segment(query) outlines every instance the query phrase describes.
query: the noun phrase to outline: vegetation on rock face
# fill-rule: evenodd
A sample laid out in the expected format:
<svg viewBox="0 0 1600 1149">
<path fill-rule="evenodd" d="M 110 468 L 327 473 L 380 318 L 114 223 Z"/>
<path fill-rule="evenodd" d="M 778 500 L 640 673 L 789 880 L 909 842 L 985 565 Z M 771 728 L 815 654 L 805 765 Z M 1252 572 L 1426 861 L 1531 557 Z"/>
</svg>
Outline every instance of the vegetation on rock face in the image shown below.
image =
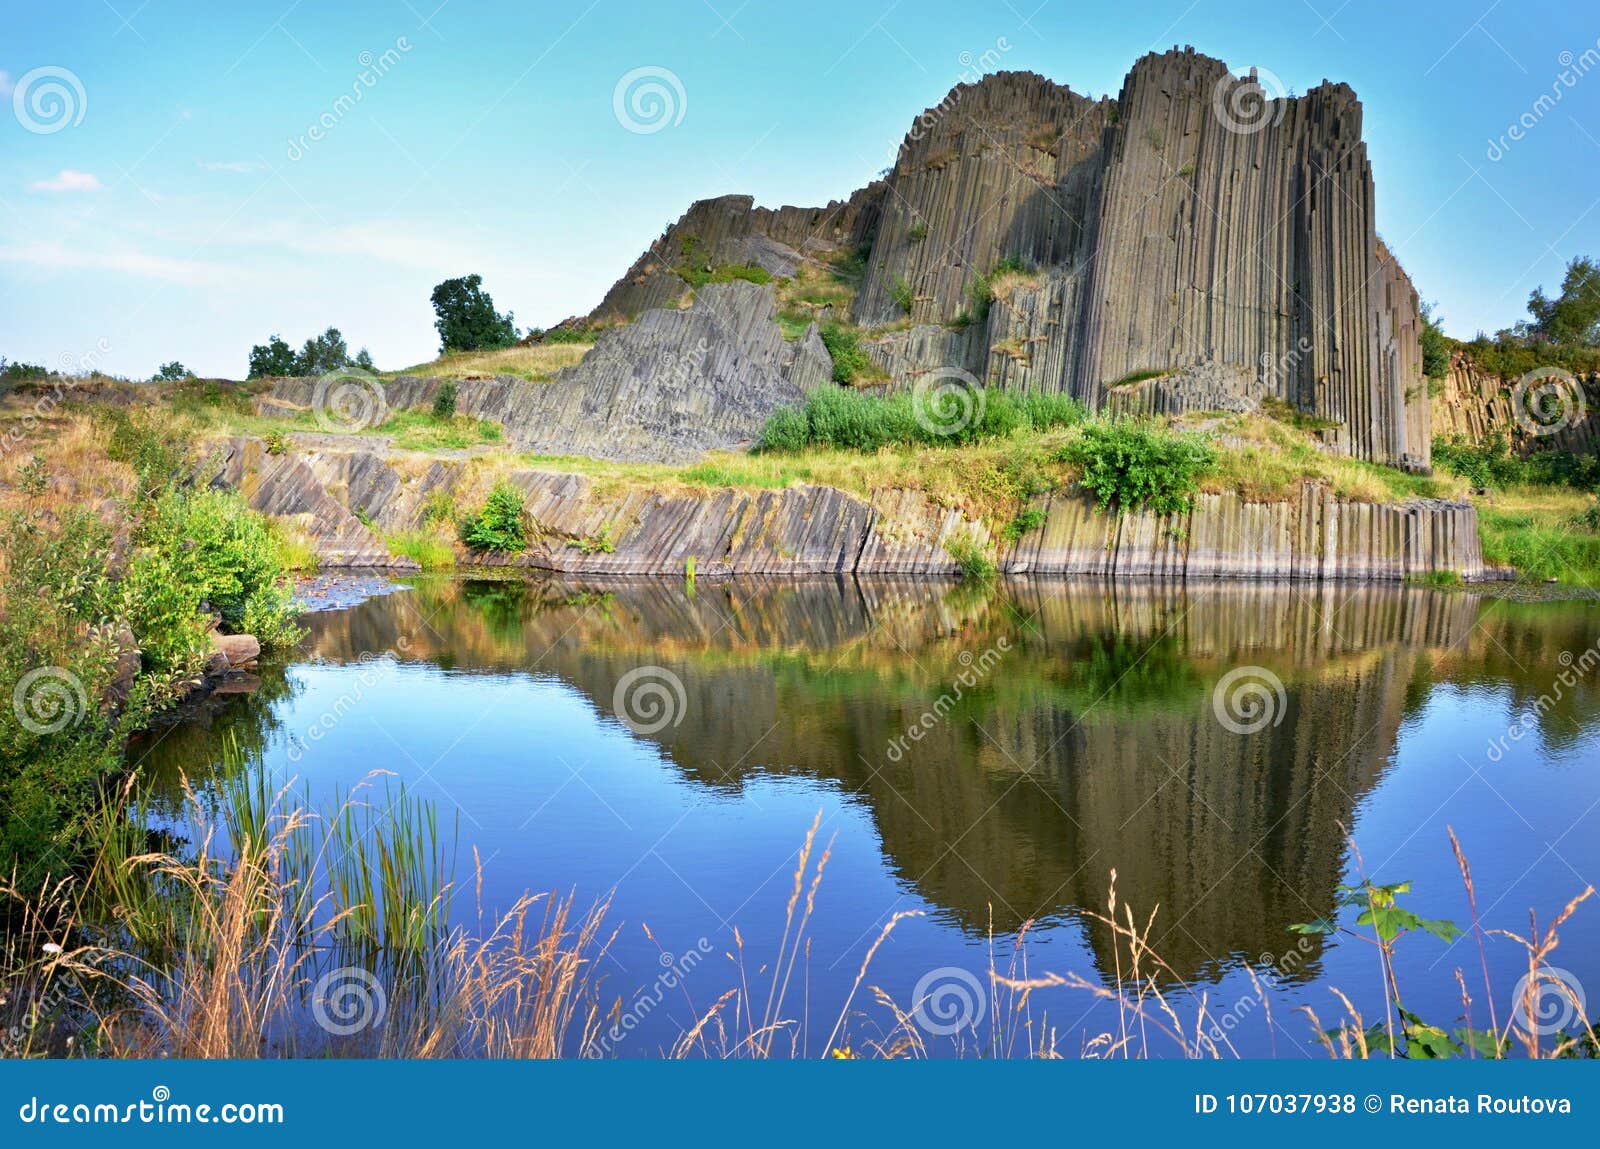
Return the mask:
<svg viewBox="0 0 1600 1149">
<path fill-rule="evenodd" d="M 454 380 L 448 380 L 440 385 L 431 405 L 431 413 L 434 420 L 439 421 L 447 421 L 453 418 L 456 412 L 457 388 Z"/>
<path fill-rule="evenodd" d="M 1440 379 L 1449 373 L 1451 355 L 1450 342 L 1443 330 L 1442 319 L 1431 304 L 1423 304 L 1420 309 L 1421 328 L 1420 336 L 1423 374 L 1430 380 Z"/>
<path fill-rule="evenodd" d="M 496 311 L 491 295 L 482 288 L 482 275 L 472 274 L 442 282 L 433 289 L 430 299 L 437 315 L 435 326 L 440 337 L 442 351 L 476 351 L 506 347 L 516 342 L 518 335 L 512 312 L 501 314 Z"/>
<path fill-rule="evenodd" d="M 883 395 L 826 387 L 811 392 L 802 408 L 775 412 L 764 428 L 760 442 L 761 450 L 795 452 L 812 446 L 871 452 L 890 446 L 950 446 L 1001 438 L 1022 430 L 1043 431 L 1079 423 L 1086 417 L 1083 406 L 1067 396 L 1038 393 L 1021 394 L 977 389 L 928 393 L 904 392 Z"/>
<path fill-rule="evenodd" d="M 527 540 L 524 512 L 525 501 L 522 492 L 508 483 L 501 482 L 494 487 L 480 511 L 463 519 L 460 528 L 460 539 L 469 550 L 502 553 L 518 553 L 525 549 Z"/>
<path fill-rule="evenodd" d="M 833 380 L 837 383 L 848 386 L 883 374 L 879 368 L 860 346 L 860 330 L 834 320 L 823 325 L 819 331 L 820 337 L 830 355 L 833 365 Z"/>
<path fill-rule="evenodd" d="M 1513 451 L 1505 431 L 1491 431 L 1481 442 L 1474 443 L 1461 436 L 1435 440 L 1432 449 L 1434 465 L 1469 480 L 1474 487 L 1503 489 L 1519 485 L 1538 486 L 1563 486 L 1590 492 L 1600 491 L 1600 457 L 1566 451 L 1543 451 L 1524 456 Z"/>
<path fill-rule="evenodd" d="M 1063 449 L 1062 458 L 1082 469 L 1082 487 L 1094 494 L 1103 508 L 1113 507 L 1121 511 L 1147 508 L 1159 514 L 1187 513 L 1203 478 L 1217 467 L 1217 453 L 1205 437 L 1128 420 L 1110 420 L 1086 424 L 1080 435 Z"/>
</svg>

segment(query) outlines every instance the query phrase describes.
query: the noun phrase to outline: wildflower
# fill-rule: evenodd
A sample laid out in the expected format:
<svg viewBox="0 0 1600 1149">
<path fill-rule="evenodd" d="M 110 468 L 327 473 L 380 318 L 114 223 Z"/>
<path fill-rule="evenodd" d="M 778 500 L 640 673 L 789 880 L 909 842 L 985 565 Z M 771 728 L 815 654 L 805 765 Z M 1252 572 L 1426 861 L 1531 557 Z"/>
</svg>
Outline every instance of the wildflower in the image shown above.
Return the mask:
<svg viewBox="0 0 1600 1149">
<path fill-rule="evenodd" d="M 58 943 L 49 942 L 43 944 L 42 948 L 44 953 L 54 955 L 62 953 L 62 948 Z"/>
</svg>

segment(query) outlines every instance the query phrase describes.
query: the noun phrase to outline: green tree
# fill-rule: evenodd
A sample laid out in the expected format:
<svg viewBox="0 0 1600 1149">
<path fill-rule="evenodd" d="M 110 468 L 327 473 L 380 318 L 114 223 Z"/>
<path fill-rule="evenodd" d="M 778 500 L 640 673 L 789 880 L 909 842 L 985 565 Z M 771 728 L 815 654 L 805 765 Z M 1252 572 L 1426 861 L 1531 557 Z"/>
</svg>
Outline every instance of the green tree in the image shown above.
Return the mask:
<svg viewBox="0 0 1600 1149">
<path fill-rule="evenodd" d="M 1448 374 L 1450 363 L 1450 343 L 1442 328 L 1442 317 L 1436 313 L 1436 304 L 1423 304 L 1421 308 L 1422 329 L 1420 337 L 1424 375 L 1430 379 L 1438 379 Z"/>
<path fill-rule="evenodd" d="M 474 274 L 444 281 L 432 290 L 431 300 L 437 316 L 435 326 L 440 336 L 442 351 L 469 351 L 499 348 L 511 345 L 519 338 L 511 313 L 497 314 L 490 294 L 482 289 L 482 276 Z"/>
<path fill-rule="evenodd" d="M 287 376 L 297 374 L 295 352 L 279 335 L 273 334 L 267 343 L 252 347 L 249 358 L 248 378 Z"/>
<path fill-rule="evenodd" d="M 322 335 L 308 338 L 295 359 L 295 369 L 292 374 L 302 376 L 316 376 L 343 369 L 351 364 L 346 343 L 340 331 L 331 325 Z"/>
<path fill-rule="evenodd" d="M 191 377 L 192 373 L 179 361 L 173 361 L 161 366 L 157 373 L 153 377 L 153 381 L 160 382 L 179 382 Z"/>
<path fill-rule="evenodd" d="M 1563 281 L 1560 295 L 1554 299 L 1547 298 L 1542 288 L 1537 288 L 1529 295 L 1528 310 L 1533 318 L 1528 327 L 1529 332 L 1562 346 L 1600 346 L 1600 265 L 1588 257 L 1576 257 L 1568 265 Z"/>
<path fill-rule="evenodd" d="M 358 353 L 353 361 L 355 367 L 365 371 L 372 372 L 376 371 L 375 365 L 367 348 L 363 347 Z"/>
</svg>

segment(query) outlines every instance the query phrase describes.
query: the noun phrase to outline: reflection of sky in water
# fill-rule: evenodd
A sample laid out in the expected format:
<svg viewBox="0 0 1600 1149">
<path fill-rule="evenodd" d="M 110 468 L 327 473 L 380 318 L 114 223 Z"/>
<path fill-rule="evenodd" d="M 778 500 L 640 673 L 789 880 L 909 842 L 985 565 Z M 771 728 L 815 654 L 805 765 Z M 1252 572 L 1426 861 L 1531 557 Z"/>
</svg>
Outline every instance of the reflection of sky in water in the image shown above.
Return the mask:
<svg viewBox="0 0 1600 1149">
<path fill-rule="evenodd" d="M 1547 686 L 1529 649 L 1579 649 L 1596 612 L 1568 605 L 1484 612 L 1495 634 L 1474 636 L 1475 602 L 1415 590 L 1337 606 L 1348 650 L 1308 649 L 1325 625 L 1264 589 L 1172 616 L 1099 601 L 1070 609 L 1035 587 L 1019 617 L 978 600 L 955 611 L 928 591 L 908 602 L 880 599 L 869 624 L 839 588 L 754 594 L 735 612 L 656 589 L 636 599 L 621 591 L 598 609 L 523 599 L 516 585 L 479 598 L 427 586 L 319 622 L 311 644 L 329 661 L 291 664 L 282 698 L 254 709 L 276 720 L 262 756 L 269 769 L 326 795 L 387 769 L 459 825 L 458 877 L 469 878 L 474 845 L 482 856 L 489 913 L 528 889 L 616 895 L 609 921 L 622 927 L 604 969 L 610 997 L 650 986 L 662 967 L 661 950 L 686 955 L 707 939 L 712 951 L 668 999 L 617 1052 L 638 1054 L 662 1046 L 739 978 L 725 956 L 739 926 L 751 975 L 779 946 L 797 849 L 819 810 L 830 851 L 805 970 L 815 1052 L 888 915 L 914 909 L 875 957 L 869 979 L 906 1004 L 921 975 L 941 966 L 986 968 L 990 914 L 1002 936 L 1031 916 L 1030 967 L 1100 977 L 1110 964 L 1107 943 L 1076 911 L 1102 907 L 1109 869 L 1141 918 L 1159 901 L 1160 948 L 1181 974 L 1206 979 L 1214 1013 L 1251 992 L 1238 961 L 1284 961 L 1298 941 L 1285 927 L 1328 913 L 1335 885 L 1355 873 L 1337 822 L 1352 826 L 1368 871 L 1381 881 L 1413 880 L 1419 913 L 1470 920 L 1445 828 L 1453 825 L 1470 855 L 1486 925 L 1525 930 L 1530 905 L 1546 920 L 1599 872 L 1600 694 L 1588 683 L 1491 761 L 1487 749 Z M 1339 1013 L 1329 985 L 1349 991 L 1371 1019 L 1382 1014 L 1371 947 L 1350 941 L 1306 946 L 1271 992 L 1278 1032 L 1248 1006 L 1230 1039 L 1244 1052 L 1314 1053 L 1302 1003 L 1331 1024 Z M 1453 1026 L 1461 1015 L 1456 965 L 1482 1008 L 1481 972 L 1471 935 L 1452 948 L 1420 935 L 1401 942 L 1399 972 L 1409 1008 Z M 1220 730 L 1210 710 L 1211 684 L 1245 660 L 1278 669 L 1289 705 L 1281 724 L 1244 739 Z M 685 682 L 684 720 L 652 737 L 636 736 L 612 714 L 613 688 L 630 668 L 658 661 Z M 882 751 L 956 677 L 960 650 L 982 651 L 1002 635 L 1016 644 L 1004 663 L 898 764 Z M 1035 997 L 1070 1052 L 1115 1022 L 1083 993 L 1057 989 Z M 1583 910 L 1565 927 L 1557 962 L 1600 987 L 1600 911 Z M 206 756 L 209 735 L 184 730 L 151 754 L 159 773 Z M 1504 941 L 1489 947 L 1503 1021 L 1523 958 Z M 396 633 L 418 633 L 404 663 L 336 661 L 390 645 Z M 469 882 L 454 909 L 463 923 L 476 918 Z M 1420 631 L 1405 620 L 1425 608 L 1442 615 Z"/>
</svg>

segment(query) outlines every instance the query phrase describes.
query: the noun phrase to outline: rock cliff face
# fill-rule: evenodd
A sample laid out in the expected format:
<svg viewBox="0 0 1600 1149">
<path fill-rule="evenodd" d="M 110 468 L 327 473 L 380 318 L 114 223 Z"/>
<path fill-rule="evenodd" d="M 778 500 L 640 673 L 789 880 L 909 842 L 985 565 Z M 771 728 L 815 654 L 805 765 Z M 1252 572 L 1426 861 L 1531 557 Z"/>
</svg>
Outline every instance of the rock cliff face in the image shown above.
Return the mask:
<svg viewBox="0 0 1600 1149">
<path fill-rule="evenodd" d="M 1432 433 L 1442 438 L 1462 436 L 1475 443 L 1498 432 L 1519 451 L 1565 450 L 1577 453 L 1600 452 L 1600 376 L 1544 375 L 1534 371 L 1526 380 L 1510 379 L 1479 369 L 1469 354 L 1458 352 L 1452 355 L 1449 373 L 1437 383 L 1431 405 Z M 1540 387 L 1549 386 L 1548 411 L 1544 424 L 1532 417 L 1540 407 Z"/>
<path fill-rule="evenodd" d="M 1092 404 L 1171 412 L 1218 407 L 1247 409 L 1271 395 L 1331 424 L 1323 437 L 1343 453 L 1418 470 L 1428 465 L 1427 394 L 1421 371 L 1417 297 L 1404 271 L 1376 237 L 1373 174 L 1361 139 L 1362 109 L 1350 87 L 1325 82 L 1301 97 L 1273 99 L 1254 79 L 1234 78 L 1222 62 L 1187 50 L 1145 56 L 1134 65 L 1117 99 L 1092 100 L 1032 73 L 999 73 L 960 87 L 918 119 L 886 180 L 824 209 L 756 210 L 745 196 L 696 203 L 612 289 L 591 318 L 611 321 L 680 298 L 687 286 L 674 269 L 688 263 L 756 262 L 778 275 L 792 261 L 871 244 L 851 317 L 861 325 L 913 324 L 868 348 L 899 382 L 936 367 L 962 367 L 992 386 L 1068 392 Z"/>
<path fill-rule="evenodd" d="M 1294 502 L 1249 503 L 1232 494 L 1201 495 L 1189 515 L 1105 515 L 1075 491 L 1040 498 L 1043 525 L 1012 544 L 992 537 L 985 527 L 910 490 L 884 490 L 868 499 L 826 486 L 792 486 L 779 491 L 602 484 L 586 476 L 529 469 L 506 476 L 523 494 L 536 537 L 526 554 L 494 561 L 586 575 L 683 575 L 690 560 L 701 577 L 755 574 L 786 576 L 847 573 L 954 576 L 960 571 L 948 548 L 960 539 L 994 548 L 1002 572 L 1039 575 L 1150 576 L 1178 579 L 1255 578 L 1394 580 L 1446 571 L 1469 580 L 1489 577 L 1479 548 L 1475 510 L 1470 505 L 1422 501 L 1399 505 L 1347 503 L 1309 485 Z M 363 448 L 319 447 L 299 456 L 268 456 L 255 439 L 228 442 L 208 479 L 241 490 L 257 509 L 291 517 L 317 541 L 327 565 L 367 565 L 383 545 L 362 521 L 391 532 L 417 529 L 437 494 L 464 505 L 483 497 L 469 460 L 386 455 Z M 583 545 L 604 537 L 612 550 Z"/>
<path fill-rule="evenodd" d="M 647 310 L 630 324 L 605 331 L 582 361 L 544 382 L 508 377 L 463 380 L 457 384 L 457 411 L 502 423 L 512 445 L 522 451 L 637 461 L 686 462 L 713 448 L 734 448 L 750 444 L 773 409 L 801 402 L 809 389 L 830 382 L 833 365 L 814 327 L 794 343 L 786 342 L 777 323 L 773 289 L 745 282 L 705 285 L 689 307 Z M 384 397 L 391 410 L 428 407 L 443 381 L 404 375 L 385 386 Z M 316 380 L 288 379 L 277 382 L 270 397 L 279 405 L 310 407 L 315 401 Z"/>
</svg>

